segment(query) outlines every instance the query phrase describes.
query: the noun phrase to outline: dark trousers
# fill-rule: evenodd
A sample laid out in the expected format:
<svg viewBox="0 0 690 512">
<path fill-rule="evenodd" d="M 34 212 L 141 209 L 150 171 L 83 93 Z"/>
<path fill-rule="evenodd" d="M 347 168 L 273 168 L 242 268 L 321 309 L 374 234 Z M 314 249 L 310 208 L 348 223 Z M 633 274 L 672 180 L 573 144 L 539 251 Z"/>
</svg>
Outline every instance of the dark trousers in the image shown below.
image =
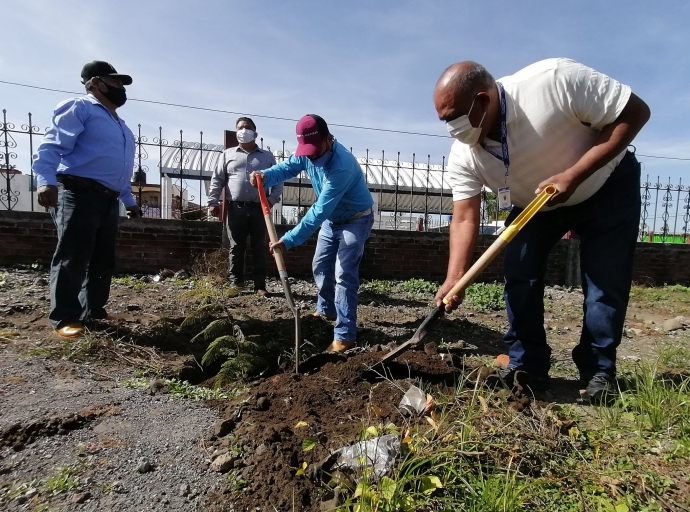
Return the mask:
<svg viewBox="0 0 690 512">
<path fill-rule="evenodd" d="M 51 307 L 49 317 L 52 326 L 57 329 L 71 323 L 92 319 L 105 318 L 106 314 L 104 307 L 109 297 L 111 280 L 115 267 L 115 249 L 117 234 L 119 201 L 94 190 L 67 190 L 63 184 L 59 184 L 58 208 L 51 208 L 51 212 L 57 228 L 58 241 L 51 265 L 50 285 L 51 291 Z"/>
<path fill-rule="evenodd" d="M 250 237 L 253 257 L 253 280 L 255 289 L 265 289 L 266 283 L 266 225 L 262 210 L 259 205 L 255 206 L 248 206 L 230 202 L 227 221 L 230 245 L 229 270 L 232 280 L 237 283 L 243 283 L 245 278 L 244 274 L 245 264 L 245 255 L 248 237 Z"/>
<path fill-rule="evenodd" d="M 572 356 L 582 378 L 587 380 L 596 375 L 616 376 L 616 350 L 620 343 L 631 288 L 633 257 L 638 234 L 640 207 L 640 166 L 632 153 L 627 153 L 600 190 L 590 198 L 580 204 L 537 214 L 518 234 L 506 248 L 504 263 L 505 271 L 505 297 L 510 328 L 503 339 L 508 346 L 511 366 L 520 367 L 538 377 L 546 377 L 550 368 L 551 350 L 547 344 L 544 326 L 544 278 L 549 251 L 567 231 L 574 230 L 580 237 L 580 258 L 584 305 L 583 326 L 579 344 L 574 348 Z M 510 223 L 522 210 L 515 208 L 505 223 Z"/>
</svg>

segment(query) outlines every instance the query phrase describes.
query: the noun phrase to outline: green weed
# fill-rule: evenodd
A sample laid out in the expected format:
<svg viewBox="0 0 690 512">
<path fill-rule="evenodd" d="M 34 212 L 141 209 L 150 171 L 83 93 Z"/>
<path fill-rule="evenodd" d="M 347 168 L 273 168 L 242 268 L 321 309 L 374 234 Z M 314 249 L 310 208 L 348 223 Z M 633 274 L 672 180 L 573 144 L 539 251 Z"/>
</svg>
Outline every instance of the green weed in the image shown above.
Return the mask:
<svg viewBox="0 0 690 512">
<path fill-rule="evenodd" d="M 45 480 L 44 489 L 54 495 L 56 495 L 71 491 L 79 485 L 79 479 L 76 475 L 78 473 L 76 469 L 68 466 L 57 468 L 53 475 L 52 475 Z"/>
<path fill-rule="evenodd" d="M 403 291 L 414 296 L 423 296 L 427 297 L 429 296 L 433 297 L 438 290 L 439 286 L 437 283 L 432 282 L 421 279 L 410 279 L 403 282 L 398 287 Z"/>
<path fill-rule="evenodd" d="M 484 312 L 489 311 L 497 311 L 505 308 L 505 304 L 503 296 L 504 288 L 502 284 L 496 283 L 476 283 L 469 286 L 465 293 L 465 303 L 475 310 Z"/>
<path fill-rule="evenodd" d="M 171 397 L 189 399 L 197 401 L 201 400 L 230 399 L 235 397 L 242 392 L 238 389 L 212 389 L 199 386 L 193 385 L 186 381 L 181 381 L 177 379 L 162 379 L 164 385 L 168 387 L 168 392 Z M 121 385 L 128 388 L 139 389 L 147 389 L 151 384 L 153 380 L 136 376 L 135 378 L 120 381 Z"/>
<path fill-rule="evenodd" d="M 360 291 L 363 293 L 368 293 L 380 295 L 390 295 L 393 291 L 395 285 L 395 281 L 381 280 L 374 280 L 370 281 L 366 281 L 360 285 Z"/>
</svg>

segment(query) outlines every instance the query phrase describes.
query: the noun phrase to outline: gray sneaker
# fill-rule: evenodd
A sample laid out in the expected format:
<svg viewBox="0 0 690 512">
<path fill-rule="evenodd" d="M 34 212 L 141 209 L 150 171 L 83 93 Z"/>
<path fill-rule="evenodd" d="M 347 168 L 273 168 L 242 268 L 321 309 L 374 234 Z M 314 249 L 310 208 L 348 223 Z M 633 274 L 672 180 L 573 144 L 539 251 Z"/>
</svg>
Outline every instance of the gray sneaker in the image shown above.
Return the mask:
<svg viewBox="0 0 690 512">
<path fill-rule="evenodd" d="M 598 374 L 591 378 L 588 382 L 585 388 L 591 402 L 601 404 L 608 403 L 614 399 L 618 392 L 617 382 L 615 378 L 605 375 Z"/>
</svg>

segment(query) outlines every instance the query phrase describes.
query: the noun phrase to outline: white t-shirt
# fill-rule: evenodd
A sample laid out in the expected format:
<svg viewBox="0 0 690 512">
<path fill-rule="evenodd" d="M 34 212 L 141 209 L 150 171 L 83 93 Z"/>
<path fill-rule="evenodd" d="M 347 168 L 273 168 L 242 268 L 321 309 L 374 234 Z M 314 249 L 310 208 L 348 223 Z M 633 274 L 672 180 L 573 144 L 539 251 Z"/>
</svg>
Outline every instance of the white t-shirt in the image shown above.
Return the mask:
<svg viewBox="0 0 690 512">
<path fill-rule="evenodd" d="M 570 168 L 591 148 L 601 129 L 616 120 L 629 100 L 631 88 L 573 60 L 559 58 L 540 61 L 523 69 L 515 74 L 498 80 L 505 87 L 507 106 L 507 135 L 510 159 L 509 175 L 507 180 L 512 202 L 515 206 L 524 207 L 535 197 L 534 191 L 541 182 Z M 470 198 L 480 193 L 483 184 L 495 192 L 505 184 L 505 167 L 502 160 L 491 154 L 480 145 L 470 146 L 455 140 L 447 163 L 454 201 Z M 605 166 L 598 170 L 579 186 L 568 201 L 557 206 L 567 206 L 577 204 L 589 198 L 601 187 L 625 154 L 625 150 Z M 501 155 L 501 143 L 485 138 L 485 145 L 497 154 Z"/>
</svg>

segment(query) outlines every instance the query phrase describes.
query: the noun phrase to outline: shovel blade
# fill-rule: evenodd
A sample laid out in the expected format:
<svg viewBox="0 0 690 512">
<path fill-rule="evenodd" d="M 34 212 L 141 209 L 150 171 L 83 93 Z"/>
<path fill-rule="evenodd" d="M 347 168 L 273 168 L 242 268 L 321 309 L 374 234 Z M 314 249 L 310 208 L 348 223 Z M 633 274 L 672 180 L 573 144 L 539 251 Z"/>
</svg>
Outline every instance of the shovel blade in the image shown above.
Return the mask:
<svg viewBox="0 0 690 512">
<path fill-rule="evenodd" d="M 419 343 L 425 336 L 431 324 L 437 319 L 442 316 L 445 310 L 445 305 L 441 305 L 433 310 L 424 320 L 417 329 L 412 338 L 384 356 L 380 361 L 383 362 L 392 361 L 400 355 Z"/>
</svg>

